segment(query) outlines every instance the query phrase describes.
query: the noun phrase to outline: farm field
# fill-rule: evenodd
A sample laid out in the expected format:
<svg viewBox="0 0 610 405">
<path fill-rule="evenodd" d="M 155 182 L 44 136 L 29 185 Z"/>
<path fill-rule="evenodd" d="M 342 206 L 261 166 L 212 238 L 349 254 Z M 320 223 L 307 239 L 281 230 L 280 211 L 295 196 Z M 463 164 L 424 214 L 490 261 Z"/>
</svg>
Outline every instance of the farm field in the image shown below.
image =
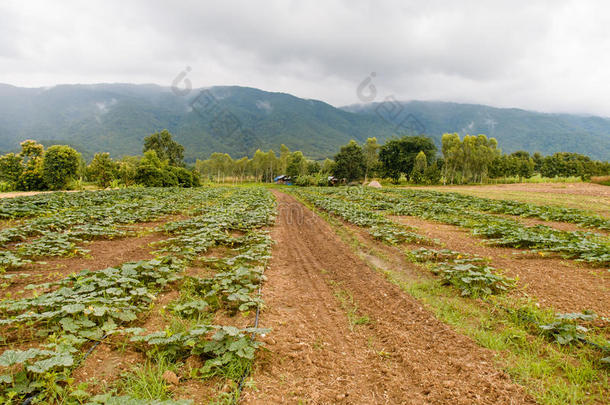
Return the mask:
<svg viewBox="0 0 610 405">
<path fill-rule="evenodd" d="M 601 210 L 583 210 L 572 204 L 540 206 L 526 199 L 498 199 L 499 194 L 448 188 L 452 193 L 424 188 L 364 189 L 360 187 L 318 188 L 239 186 L 190 188 L 143 188 L 67 193 L 49 193 L 0 199 L 0 280 L 0 403 L 122 404 L 420 403 L 486 403 L 602 404 L 610 394 L 610 236 L 610 219 Z M 606 202 L 607 196 L 591 195 Z"/>
<path fill-rule="evenodd" d="M 507 199 L 542 205 L 551 205 L 575 208 L 593 212 L 607 217 L 610 216 L 610 191 L 607 186 L 590 183 L 544 183 L 536 184 L 520 183 L 518 184 L 506 184 L 474 186 L 433 186 L 420 188 L 448 192 L 455 192 L 477 196 L 498 199 Z"/>
</svg>

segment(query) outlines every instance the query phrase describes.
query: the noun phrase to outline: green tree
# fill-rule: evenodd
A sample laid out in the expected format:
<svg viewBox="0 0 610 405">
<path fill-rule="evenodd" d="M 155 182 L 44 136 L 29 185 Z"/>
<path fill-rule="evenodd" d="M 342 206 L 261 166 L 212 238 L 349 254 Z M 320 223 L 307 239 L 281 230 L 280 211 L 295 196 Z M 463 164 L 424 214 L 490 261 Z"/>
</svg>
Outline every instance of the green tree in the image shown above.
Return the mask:
<svg viewBox="0 0 610 405">
<path fill-rule="evenodd" d="M 423 151 L 427 159 L 427 164 L 431 164 L 435 159 L 437 149 L 433 142 L 430 138 L 423 136 L 405 136 L 398 139 L 393 139 L 387 142 L 380 148 L 379 157 L 382 175 L 392 179 L 395 183 L 400 179 L 401 175 L 409 176 L 413 170 L 415 163 L 416 156 Z"/>
<path fill-rule="evenodd" d="M 288 164 L 286 170 L 286 175 L 295 178 L 301 175 L 306 174 L 308 165 L 308 163 L 302 152 L 297 151 L 291 153 L 288 160 Z"/>
<path fill-rule="evenodd" d="M 535 152 L 532 157 L 532 158 L 534 162 L 534 171 L 538 173 L 540 173 L 540 172 L 544 159 L 541 153 L 539 152 Z"/>
<path fill-rule="evenodd" d="M 319 162 L 311 160 L 308 160 L 307 163 L 307 174 L 312 175 L 319 173 L 321 170 L 321 166 Z"/>
<path fill-rule="evenodd" d="M 230 175 L 232 171 L 233 165 L 233 160 L 229 154 L 216 152 L 211 154 L 209 161 L 209 167 L 211 172 L 216 177 L 216 182 L 224 182 L 226 177 Z"/>
<path fill-rule="evenodd" d="M 119 168 L 117 163 L 112 160 L 109 153 L 96 153 L 92 161 L 88 167 L 88 171 L 91 177 L 99 187 L 105 188 L 109 186 L 112 181 L 117 177 Z"/>
<path fill-rule="evenodd" d="M 462 142 L 456 132 L 452 134 L 444 134 L 442 138 L 442 149 L 445 161 L 443 173 L 444 172 L 445 181 L 466 183 L 472 181 L 478 181 L 482 182 L 488 175 L 490 167 L 496 157 L 500 155 L 500 151 L 497 147 L 497 142 L 495 138 L 488 138 L 484 135 L 465 135 Z"/>
<path fill-rule="evenodd" d="M 329 174 L 333 173 L 334 169 L 335 163 L 333 160 L 326 158 L 322 164 L 321 169 L 321 173 L 328 174 Z"/>
<path fill-rule="evenodd" d="M 443 170 L 445 181 L 448 181 L 453 184 L 463 163 L 463 153 L 462 146 L 458 133 L 447 133 L 442 135 L 442 151 L 445 161 L 444 170 Z"/>
<path fill-rule="evenodd" d="M 425 153 L 421 150 L 417 155 L 415 161 L 412 172 L 410 177 L 412 182 L 419 184 L 424 181 L 424 173 L 427 168 L 427 159 Z"/>
<path fill-rule="evenodd" d="M 23 169 L 17 183 L 17 189 L 26 191 L 35 190 L 41 190 L 48 189 L 43 178 L 43 164 L 44 147 L 40 144 L 33 140 L 26 140 L 20 143 L 21 151 L 18 156 L 22 159 L 22 165 Z"/>
<path fill-rule="evenodd" d="M 434 185 L 432 184 L 437 184 L 440 182 L 442 175 L 443 159 L 437 159 L 433 164 L 428 166 L 424 171 L 423 175 L 424 183 Z"/>
<path fill-rule="evenodd" d="M 154 150 L 159 158 L 162 160 L 168 160 L 169 164 L 173 166 L 182 166 L 184 165 L 183 161 L 184 147 L 172 139 L 172 135 L 168 130 L 164 129 L 159 133 L 154 133 L 144 139 L 144 145 L 143 152 Z"/>
<path fill-rule="evenodd" d="M 54 190 L 65 189 L 70 181 L 76 177 L 79 166 L 79 153 L 74 149 L 66 145 L 53 145 L 47 149 L 43 159 L 42 170 L 43 178 L 48 187 Z"/>
<path fill-rule="evenodd" d="M 0 180 L 9 184 L 12 189 L 14 189 L 17 187 L 19 179 L 22 175 L 23 171 L 22 159 L 17 155 L 13 153 L 9 153 L 0 157 Z"/>
<path fill-rule="evenodd" d="M 44 153 L 44 147 L 39 143 L 33 140 L 26 140 L 20 143 L 21 149 L 19 156 L 23 159 L 26 165 L 29 159 L 41 158 Z"/>
<path fill-rule="evenodd" d="M 378 157 L 380 146 L 377 141 L 377 137 L 367 138 L 367 139 L 363 147 L 363 151 L 365 158 L 366 167 L 365 174 L 365 181 L 369 175 L 373 175 L 374 171 L 378 168 L 379 161 Z"/>
<path fill-rule="evenodd" d="M 534 173 L 535 163 L 527 151 L 517 151 L 509 154 L 509 159 L 513 160 L 514 171 L 512 175 L 517 176 L 521 179 L 526 178 L 530 178 Z"/>
<path fill-rule="evenodd" d="M 342 146 L 339 152 L 334 156 L 335 163 L 334 172 L 334 176 L 340 179 L 344 179 L 348 182 L 361 179 L 363 178 L 366 170 L 366 163 L 365 156 L 361 147 L 356 141 L 352 140 L 346 145 Z"/>
<path fill-rule="evenodd" d="M 279 172 L 281 172 L 281 174 L 286 174 L 290 156 L 291 154 L 290 150 L 286 145 L 282 144 L 281 144 L 280 148 L 279 165 Z"/>
<path fill-rule="evenodd" d="M 118 176 L 123 185 L 128 186 L 135 184 L 136 170 L 140 160 L 140 158 L 136 156 L 124 156 L 118 163 Z"/>
<path fill-rule="evenodd" d="M 247 156 L 246 156 L 234 161 L 235 173 L 235 174 L 241 182 L 245 180 L 248 168 L 249 161 L 250 161 Z"/>
</svg>

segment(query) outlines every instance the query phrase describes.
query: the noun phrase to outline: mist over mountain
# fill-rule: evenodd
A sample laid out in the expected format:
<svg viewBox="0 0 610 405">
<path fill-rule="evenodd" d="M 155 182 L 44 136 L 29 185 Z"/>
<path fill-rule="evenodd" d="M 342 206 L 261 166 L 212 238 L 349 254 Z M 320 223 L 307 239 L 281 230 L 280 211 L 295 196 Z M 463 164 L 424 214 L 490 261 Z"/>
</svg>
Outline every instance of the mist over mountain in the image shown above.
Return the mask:
<svg viewBox="0 0 610 405">
<path fill-rule="evenodd" d="M 246 87 L 224 86 L 193 90 L 184 95 L 175 94 L 170 88 L 153 85 L 111 84 L 81 85 L 61 85 L 48 88 L 22 88 L 0 84 L 0 149 L 4 151 L 16 150 L 23 139 L 35 139 L 47 144 L 68 143 L 89 156 L 94 152 L 107 151 L 116 157 L 141 153 L 143 139 L 149 134 L 167 128 L 184 147 L 187 161 L 208 157 L 213 152 L 226 152 L 235 157 L 252 154 L 257 149 L 278 151 L 282 142 L 293 150 L 302 150 L 309 158 L 320 159 L 334 155 L 340 146 L 352 139 L 362 142 L 368 137 L 376 136 L 380 142 L 396 135 L 422 133 L 432 136 L 439 145 L 442 132 L 454 132 L 476 134 L 482 133 L 497 138 L 502 151 L 509 152 L 517 150 L 538 151 L 549 154 L 560 151 L 580 152 L 597 159 L 608 159 L 610 155 L 610 118 L 564 114 L 548 114 L 516 109 L 495 108 L 481 105 L 418 101 L 356 105 L 338 108 L 320 101 L 299 98 L 286 93 L 274 93 Z"/>
</svg>

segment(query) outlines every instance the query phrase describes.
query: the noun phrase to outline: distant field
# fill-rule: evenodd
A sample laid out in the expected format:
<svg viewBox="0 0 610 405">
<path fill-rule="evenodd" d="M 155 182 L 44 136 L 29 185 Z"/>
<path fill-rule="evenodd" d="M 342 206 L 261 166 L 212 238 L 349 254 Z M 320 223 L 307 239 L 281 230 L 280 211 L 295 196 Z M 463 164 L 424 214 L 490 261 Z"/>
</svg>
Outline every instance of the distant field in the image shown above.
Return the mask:
<svg viewBox="0 0 610 405">
<path fill-rule="evenodd" d="M 529 184 L 517 184 L 462 186 L 438 186 L 426 187 L 426 189 L 457 192 L 465 194 L 496 199 L 509 199 L 541 205 L 547 205 L 564 206 L 591 211 L 604 216 L 610 216 L 610 187 L 591 183 L 551 183 Z"/>
</svg>

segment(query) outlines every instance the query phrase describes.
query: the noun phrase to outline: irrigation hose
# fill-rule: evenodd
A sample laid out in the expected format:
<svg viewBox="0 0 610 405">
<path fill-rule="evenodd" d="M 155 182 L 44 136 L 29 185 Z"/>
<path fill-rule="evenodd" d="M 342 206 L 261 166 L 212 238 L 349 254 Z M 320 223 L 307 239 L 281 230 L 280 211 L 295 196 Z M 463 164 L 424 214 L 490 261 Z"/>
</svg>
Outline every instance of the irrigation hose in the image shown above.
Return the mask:
<svg viewBox="0 0 610 405">
<path fill-rule="evenodd" d="M 85 354 L 74 366 L 74 368 L 76 368 L 80 366 L 94 350 L 108 335 L 107 334 L 103 336 L 98 340 L 96 340 L 94 344 L 92 346 Z M 23 405 L 30 405 L 35 398 L 42 392 L 40 391 L 33 391 L 29 396 L 25 398 L 22 404 Z"/>
</svg>

